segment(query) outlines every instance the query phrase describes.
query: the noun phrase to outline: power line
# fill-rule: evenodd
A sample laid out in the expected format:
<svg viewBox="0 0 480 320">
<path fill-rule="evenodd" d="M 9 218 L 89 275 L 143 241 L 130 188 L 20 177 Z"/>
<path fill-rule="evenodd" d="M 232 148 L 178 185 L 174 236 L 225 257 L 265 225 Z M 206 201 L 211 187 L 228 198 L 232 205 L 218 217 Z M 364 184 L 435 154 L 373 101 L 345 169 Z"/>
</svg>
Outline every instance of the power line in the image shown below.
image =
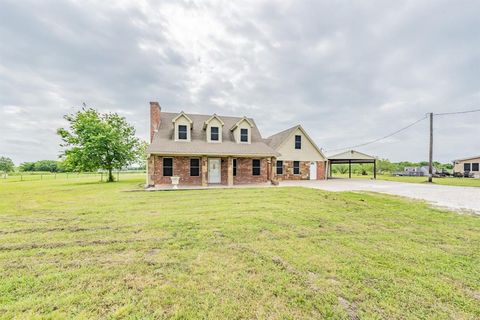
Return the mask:
<svg viewBox="0 0 480 320">
<path fill-rule="evenodd" d="M 360 144 L 347 147 L 334 149 L 330 150 L 325 150 L 328 152 L 338 151 L 340 150 L 351 149 L 359 147 L 368 145 L 374 143 L 375 143 L 393 136 L 409 128 L 426 119 L 428 115 L 426 115 L 421 118 L 410 124 L 387 135 L 365 143 Z"/>
<path fill-rule="evenodd" d="M 455 112 L 451 112 L 439 113 L 435 113 L 432 115 L 437 116 L 451 115 L 458 114 L 464 114 L 469 113 L 480 112 L 480 109 L 475 109 L 471 110 L 461 111 Z"/>
</svg>

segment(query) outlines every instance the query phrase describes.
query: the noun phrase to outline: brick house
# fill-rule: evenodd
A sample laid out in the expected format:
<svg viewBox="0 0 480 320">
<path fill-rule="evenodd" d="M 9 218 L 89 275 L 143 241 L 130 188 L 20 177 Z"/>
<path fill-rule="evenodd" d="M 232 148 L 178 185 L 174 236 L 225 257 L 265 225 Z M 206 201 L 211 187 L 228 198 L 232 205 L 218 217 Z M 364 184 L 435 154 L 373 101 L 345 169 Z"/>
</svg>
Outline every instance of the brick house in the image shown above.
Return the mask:
<svg viewBox="0 0 480 320">
<path fill-rule="evenodd" d="M 180 185 L 193 185 L 206 186 L 214 184 L 228 185 L 271 182 L 276 184 L 278 180 L 293 179 L 323 179 L 325 175 L 324 157 L 302 128 L 298 126 L 288 130 L 289 135 L 282 132 L 267 139 L 263 139 L 253 119 L 244 117 L 236 117 L 213 115 L 205 115 L 162 112 L 158 102 L 150 102 L 150 144 L 147 150 L 147 186 L 170 185 L 172 176 L 178 176 Z M 304 138 L 300 149 L 296 149 L 296 158 L 291 161 L 284 160 L 284 166 L 292 165 L 290 171 L 287 167 L 284 173 L 277 175 L 278 169 L 277 158 L 281 159 L 282 155 L 278 150 L 290 151 L 285 147 L 292 135 L 296 140 L 298 134 Z M 316 165 L 315 176 L 310 166 L 314 161 Z M 311 152 L 319 154 L 312 157 Z M 306 155 L 302 157 L 302 150 Z"/>
</svg>

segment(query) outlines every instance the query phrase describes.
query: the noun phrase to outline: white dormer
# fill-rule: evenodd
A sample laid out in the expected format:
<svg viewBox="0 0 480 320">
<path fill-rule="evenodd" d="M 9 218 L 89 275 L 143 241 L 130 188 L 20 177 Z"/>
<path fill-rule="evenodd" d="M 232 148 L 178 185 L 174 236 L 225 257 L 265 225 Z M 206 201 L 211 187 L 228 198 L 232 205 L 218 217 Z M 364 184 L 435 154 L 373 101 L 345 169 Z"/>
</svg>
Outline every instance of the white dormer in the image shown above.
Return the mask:
<svg viewBox="0 0 480 320">
<path fill-rule="evenodd" d="M 224 124 L 220 117 L 219 117 L 215 114 L 208 119 L 204 122 L 204 124 L 203 129 L 207 131 L 206 132 L 207 142 L 212 143 L 221 143 L 223 138 L 222 135 L 222 131 Z"/>
<path fill-rule="evenodd" d="M 244 117 L 241 119 L 230 129 L 233 133 L 236 142 L 239 143 L 250 144 L 251 142 L 251 135 L 252 129 L 254 125 L 253 124 L 248 118 Z"/>
<path fill-rule="evenodd" d="M 174 140 L 177 141 L 191 141 L 191 131 L 193 123 L 193 122 L 183 111 L 173 119 L 172 118 L 172 122 L 174 126 Z"/>
</svg>

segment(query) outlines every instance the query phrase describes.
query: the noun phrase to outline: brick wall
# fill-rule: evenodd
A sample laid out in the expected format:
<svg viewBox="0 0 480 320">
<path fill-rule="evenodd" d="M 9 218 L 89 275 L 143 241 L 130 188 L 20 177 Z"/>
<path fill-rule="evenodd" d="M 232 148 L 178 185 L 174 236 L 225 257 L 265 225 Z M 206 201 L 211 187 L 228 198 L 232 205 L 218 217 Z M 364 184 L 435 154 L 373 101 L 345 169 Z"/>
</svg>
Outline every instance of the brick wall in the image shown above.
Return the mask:
<svg viewBox="0 0 480 320">
<path fill-rule="evenodd" d="M 190 157 L 173 157 L 173 175 L 181 177 L 180 178 L 179 184 L 201 185 L 201 173 L 202 175 L 201 160 L 199 169 L 200 175 L 198 176 L 190 176 Z M 151 175 L 151 179 L 155 185 L 171 184 L 171 178 L 168 176 L 163 176 L 163 156 L 152 156 L 149 160 L 149 175 Z M 193 157 L 192 158 L 198 159 L 200 158 Z"/>
<path fill-rule="evenodd" d="M 237 158 L 237 175 L 233 178 L 234 184 L 243 184 L 268 182 L 268 176 L 267 172 L 268 168 L 268 164 L 266 159 L 260 159 L 261 171 L 259 176 L 252 176 L 252 158 Z M 202 162 L 200 157 L 200 176 L 190 177 L 190 157 L 173 157 L 173 166 L 174 176 L 180 176 L 180 184 L 191 185 L 201 185 L 202 179 Z M 163 156 L 153 155 L 148 159 L 149 180 L 156 185 L 160 185 L 171 184 L 171 180 L 169 176 L 165 177 L 163 175 Z M 228 158 L 221 158 L 221 184 L 226 185 L 228 184 Z M 206 174 L 206 178 L 208 181 L 208 174 Z"/>
<path fill-rule="evenodd" d="M 234 184 L 238 184 L 259 183 L 268 182 L 267 171 L 267 159 L 260 159 L 261 169 L 260 175 L 256 176 L 252 175 L 252 158 L 237 158 L 237 174 L 234 178 Z"/>
<path fill-rule="evenodd" d="M 279 181 L 286 180 L 308 180 L 310 175 L 310 161 L 300 161 L 300 174 L 295 174 L 293 173 L 294 161 L 283 161 L 283 174 L 281 175 L 277 175 Z M 275 173 L 276 171 L 276 165 L 275 167 Z"/>
<path fill-rule="evenodd" d="M 325 161 L 317 161 L 317 180 L 321 180 L 325 179 Z"/>
</svg>

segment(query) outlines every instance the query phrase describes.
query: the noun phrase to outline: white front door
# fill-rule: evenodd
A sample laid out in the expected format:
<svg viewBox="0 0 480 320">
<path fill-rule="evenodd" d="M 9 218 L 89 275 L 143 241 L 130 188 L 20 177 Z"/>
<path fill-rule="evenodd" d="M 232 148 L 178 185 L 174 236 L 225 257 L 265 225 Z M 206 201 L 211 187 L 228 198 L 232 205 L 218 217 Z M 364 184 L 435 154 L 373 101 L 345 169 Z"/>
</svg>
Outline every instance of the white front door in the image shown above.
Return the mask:
<svg viewBox="0 0 480 320">
<path fill-rule="evenodd" d="M 208 183 L 221 183 L 221 159 L 208 159 Z"/>
<path fill-rule="evenodd" d="M 310 165 L 310 176 L 309 174 L 310 180 L 316 180 L 317 178 L 317 169 L 316 162 L 311 162 Z"/>
</svg>

